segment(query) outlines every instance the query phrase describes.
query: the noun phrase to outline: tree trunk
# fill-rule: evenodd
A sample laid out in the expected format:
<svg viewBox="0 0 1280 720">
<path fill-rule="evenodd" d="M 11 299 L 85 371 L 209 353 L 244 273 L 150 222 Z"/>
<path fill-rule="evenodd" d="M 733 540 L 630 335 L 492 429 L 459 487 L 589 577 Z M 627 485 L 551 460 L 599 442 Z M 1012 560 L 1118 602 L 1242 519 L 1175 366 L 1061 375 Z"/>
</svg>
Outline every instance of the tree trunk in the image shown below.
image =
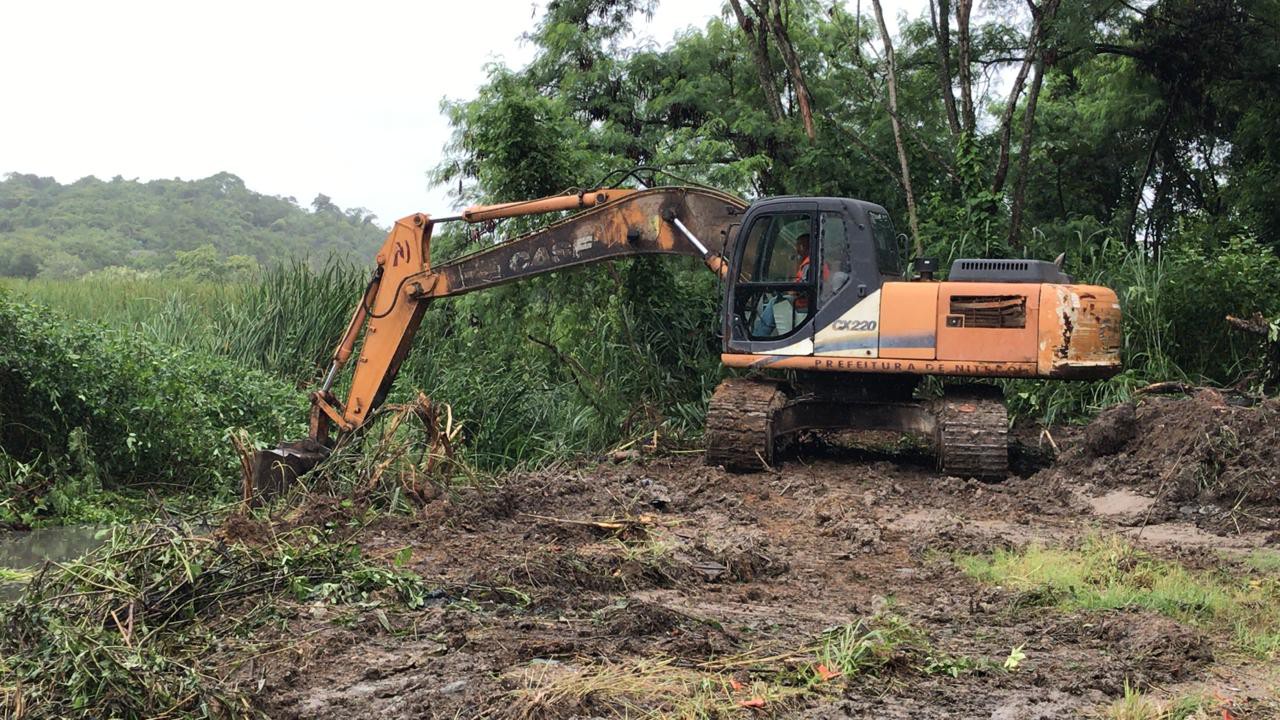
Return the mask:
<svg viewBox="0 0 1280 720">
<path fill-rule="evenodd" d="M 769 25 L 792 82 L 807 136 L 812 141 L 816 136 L 811 105 L 811 97 L 797 56 L 781 17 L 781 0 L 765 0 L 763 10 L 758 4 L 748 0 L 759 17 Z"/>
<path fill-rule="evenodd" d="M 901 170 L 901 180 L 906 196 L 909 223 L 913 237 L 915 257 L 920 258 L 923 254 L 914 194 L 910 180 L 909 163 L 902 137 L 902 133 L 898 116 L 896 74 L 896 64 L 893 46 L 884 18 L 880 0 L 873 0 L 873 5 L 886 55 L 888 89 L 891 123 Z"/>
<path fill-rule="evenodd" d="M 729 0 L 741 28 L 752 46 L 753 56 L 761 89 L 769 112 L 775 121 L 781 122 L 785 116 L 778 90 L 774 81 L 768 55 L 768 43 L 767 36 L 759 26 L 746 16 L 739 0 Z"/>
<path fill-rule="evenodd" d="M 1145 187 L 1154 167 L 1157 152 L 1162 142 L 1173 112 L 1170 106 L 1165 114 L 1149 149 L 1144 171 L 1136 188 L 1134 198 L 1129 210 L 1126 223 L 1126 243 L 1132 247 L 1137 242 L 1136 216 L 1142 200 Z"/>
<path fill-rule="evenodd" d="M 953 136 L 960 134 L 960 128 L 953 86 L 953 78 L 951 64 L 950 15 L 950 0 L 935 0 L 930 0 L 930 17 L 933 27 L 939 59 L 939 82 L 949 127 Z"/>
<path fill-rule="evenodd" d="M 1039 48 L 1041 32 L 1046 14 L 1052 14 L 1053 8 L 1056 4 L 1056 0 L 1048 0 L 1040 9 L 1029 3 L 1033 14 L 1032 26 L 1029 32 L 1025 54 L 1014 81 L 1001 118 L 999 151 L 997 165 L 991 186 L 993 194 L 1000 194 L 1003 190 L 1008 171 L 1013 117 L 1029 71 L 1035 61 Z"/>
<path fill-rule="evenodd" d="M 958 76 L 961 87 L 962 112 L 961 116 L 963 132 L 971 136 L 976 132 L 976 116 L 972 92 L 972 84 L 970 17 L 974 0 L 956 0 L 955 12 L 957 21 L 957 46 L 959 54 Z"/>
<path fill-rule="evenodd" d="M 1034 66 L 1033 79 L 1024 111 L 1022 135 L 1020 143 L 1020 152 L 1018 174 L 1013 191 L 1009 237 L 1009 245 L 1014 248 L 1021 246 L 1021 228 L 1025 199 L 1025 193 L 1028 177 L 1036 109 L 1043 82 L 1044 61 L 1041 57 Z"/>
</svg>

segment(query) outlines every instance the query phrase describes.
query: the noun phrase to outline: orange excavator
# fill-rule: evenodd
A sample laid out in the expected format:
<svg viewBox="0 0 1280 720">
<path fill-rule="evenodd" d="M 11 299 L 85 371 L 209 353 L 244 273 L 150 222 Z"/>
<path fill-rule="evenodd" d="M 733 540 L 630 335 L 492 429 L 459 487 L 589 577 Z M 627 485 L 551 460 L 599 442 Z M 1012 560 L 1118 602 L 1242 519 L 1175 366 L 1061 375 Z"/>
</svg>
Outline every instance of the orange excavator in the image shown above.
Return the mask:
<svg viewBox="0 0 1280 720">
<path fill-rule="evenodd" d="M 894 227 L 884 207 L 860 200 L 828 197 L 774 197 L 751 202 L 700 185 L 641 188 L 612 187 L 469 209 L 446 219 L 416 213 L 397 221 L 377 254 L 372 275 L 337 348 L 323 383 L 312 395 L 308 438 L 258 453 L 251 472 L 255 484 L 276 488 L 319 463 L 340 436 L 358 432 L 387 396 L 427 306 L 434 301 L 577 266 L 641 255 L 686 255 L 699 259 L 723 280 L 723 364 L 747 371 L 720 383 L 709 403 L 705 433 L 707 462 L 743 472 L 768 467 L 785 440 L 804 430 L 870 429 L 911 433 L 931 440 L 943 472 L 961 477 L 1003 478 L 1008 469 L 1008 422 L 1001 389 L 988 383 L 948 386 L 942 399 L 918 399 L 914 390 L 922 377 L 1088 379 L 1109 377 L 1120 370 L 1121 315 L 1116 293 L 1105 287 L 1074 284 L 1057 263 L 1023 259 L 961 259 L 952 264 L 947 281 L 935 281 L 937 261 L 916 259 L 913 274 L 905 272 Z M 444 222 L 480 223 L 511 217 L 568 212 L 536 231 L 433 267 L 430 251 L 433 228 Z M 335 381 L 350 365 L 352 378 L 344 401 L 334 395 Z"/>
</svg>

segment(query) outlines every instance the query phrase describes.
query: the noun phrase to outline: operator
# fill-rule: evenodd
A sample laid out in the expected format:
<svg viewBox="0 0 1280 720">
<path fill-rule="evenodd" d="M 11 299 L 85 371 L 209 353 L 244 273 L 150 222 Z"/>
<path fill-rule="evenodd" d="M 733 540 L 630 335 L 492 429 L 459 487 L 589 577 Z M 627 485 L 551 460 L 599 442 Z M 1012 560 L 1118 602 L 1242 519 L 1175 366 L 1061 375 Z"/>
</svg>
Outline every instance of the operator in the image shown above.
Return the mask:
<svg viewBox="0 0 1280 720">
<path fill-rule="evenodd" d="M 788 291 L 776 294 L 767 299 L 763 299 L 752 330 L 752 336 L 758 338 L 774 337 L 788 334 L 792 328 L 802 323 L 809 313 L 809 301 L 807 293 Z M 799 258 L 799 263 L 792 278 L 796 283 L 807 284 L 810 261 L 811 237 L 806 231 L 795 238 L 795 256 Z M 824 262 L 823 271 L 824 282 L 829 279 L 830 273 Z"/>
<path fill-rule="evenodd" d="M 803 233 L 797 237 L 795 246 L 797 255 L 800 259 L 794 278 L 797 283 L 808 283 L 808 274 L 810 266 L 810 234 Z M 794 296 L 793 303 L 796 312 L 807 314 L 809 302 L 807 295 L 799 294 Z M 830 278 L 830 271 L 828 266 L 824 263 L 822 267 L 822 281 L 827 282 Z"/>
</svg>

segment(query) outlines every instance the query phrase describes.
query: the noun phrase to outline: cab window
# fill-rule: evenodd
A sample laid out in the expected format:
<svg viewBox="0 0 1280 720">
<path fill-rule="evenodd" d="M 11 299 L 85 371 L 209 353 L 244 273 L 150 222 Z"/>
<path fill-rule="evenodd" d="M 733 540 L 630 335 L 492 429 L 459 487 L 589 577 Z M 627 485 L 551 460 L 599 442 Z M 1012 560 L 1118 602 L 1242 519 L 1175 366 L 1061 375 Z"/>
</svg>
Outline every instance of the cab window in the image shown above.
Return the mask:
<svg viewBox="0 0 1280 720">
<path fill-rule="evenodd" d="M 901 263 L 898 251 L 896 232 L 888 214 L 871 210 L 868 214 L 870 218 L 872 233 L 876 251 L 877 265 L 880 273 L 890 275 L 902 275 Z"/>
<path fill-rule="evenodd" d="M 756 221 L 750 229 L 742 261 L 742 279 L 749 282 L 796 282 L 801 263 L 798 245 L 808 240 L 813 219 L 808 213 L 791 213 L 770 216 Z"/>
<path fill-rule="evenodd" d="M 815 214 L 806 212 L 790 212 L 760 217 L 752 223 L 743 246 L 738 277 L 734 293 L 734 308 L 737 326 L 734 333 L 751 340 L 776 340 L 785 338 L 799 331 L 806 323 L 816 305 L 815 272 L 810 259 L 818 247 L 812 240 Z"/>
<path fill-rule="evenodd" d="M 821 304 L 825 302 L 849 282 L 852 271 L 849 242 L 844 214 L 836 212 L 822 212 L 820 216 L 820 230 L 822 257 L 819 296 Z"/>
</svg>

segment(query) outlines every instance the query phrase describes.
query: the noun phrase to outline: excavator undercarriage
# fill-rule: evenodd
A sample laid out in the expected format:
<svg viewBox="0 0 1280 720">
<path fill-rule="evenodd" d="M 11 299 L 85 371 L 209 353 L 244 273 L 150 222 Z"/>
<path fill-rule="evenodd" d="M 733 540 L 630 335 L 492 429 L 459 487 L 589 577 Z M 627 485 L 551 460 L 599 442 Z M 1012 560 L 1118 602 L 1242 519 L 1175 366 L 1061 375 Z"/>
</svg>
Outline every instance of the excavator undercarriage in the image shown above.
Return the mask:
<svg viewBox="0 0 1280 720">
<path fill-rule="evenodd" d="M 926 400 L 911 398 L 912 382 L 845 381 L 838 388 L 825 377 L 800 377 L 793 382 L 770 378 L 733 378 L 720 383 L 709 404 L 705 430 L 707 462 L 746 472 L 771 468 L 781 448 L 801 431 L 891 431 L 923 438 L 934 450 L 940 470 L 949 475 L 995 480 L 1004 478 L 1008 470 L 1008 421 L 1003 396 L 998 386 L 972 384 L 948 387 L 941 398 Z"/>
</svg>

